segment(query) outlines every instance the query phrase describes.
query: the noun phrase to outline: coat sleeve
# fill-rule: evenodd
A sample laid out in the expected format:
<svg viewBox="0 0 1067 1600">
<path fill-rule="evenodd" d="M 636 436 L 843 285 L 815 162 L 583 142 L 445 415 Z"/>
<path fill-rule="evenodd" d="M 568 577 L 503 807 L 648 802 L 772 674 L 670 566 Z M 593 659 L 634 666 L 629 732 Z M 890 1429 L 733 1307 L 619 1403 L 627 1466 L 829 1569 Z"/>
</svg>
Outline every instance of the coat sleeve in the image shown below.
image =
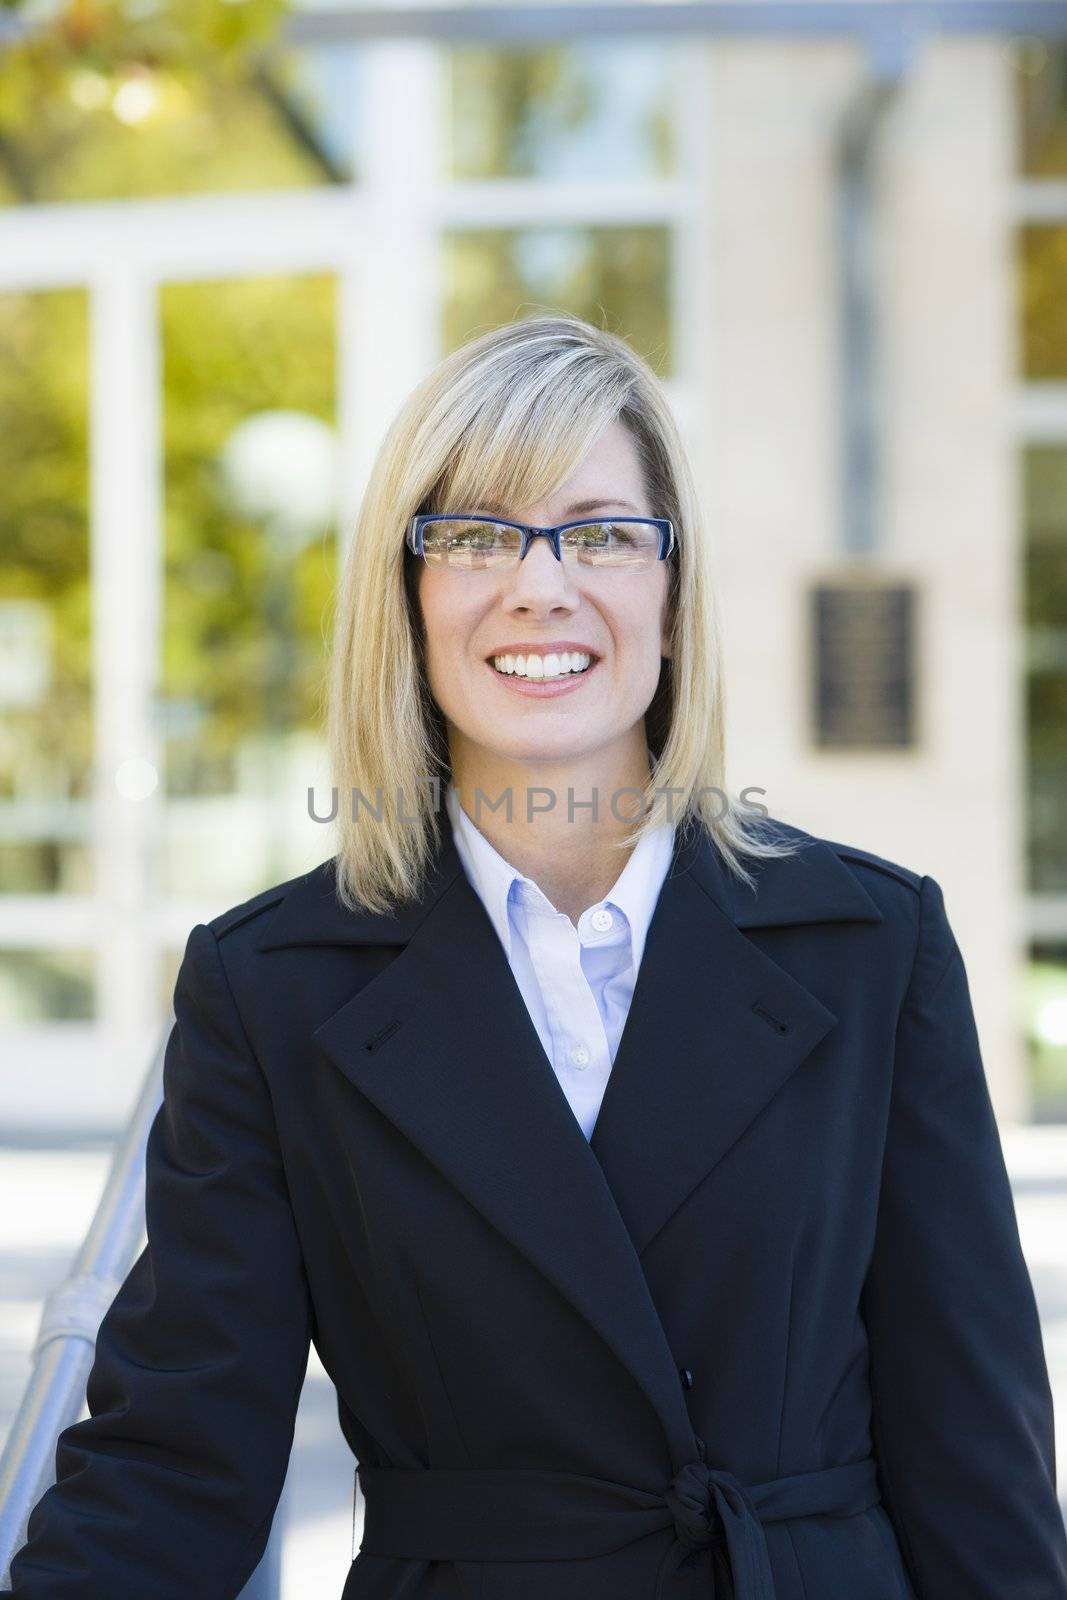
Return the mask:
<svg viewBox="0 0 1067 1600">
<path fill-rule="evenodd" d="M 189 936 L 174 992 L 174 1019 L 164 1055 L 163 1100 L 148 1131 L 145 1200 L 147 1242 L 100 1323 L 86 1393 L 89 1414 L 57 1436 L 55 1481 L 29 1514 L 27 1541 L 11 1563 L 12 1593 L 21 1600 L 190 1600 L 229 1600 L 238 1595 L 265 1549 L 287 1468 L 310 1343 L 310 1295 L 283 1170 L 267 1083 L 244 1035 L 212 929 L 199 923 Z"/>
<path fill-rule="evenodd" d="M 920 887 L 918 937 L 910 983 L 900 1015 L 876 1235 L 862 1302 L 869 1340 L 873 1439 L 886 1510 L 895 1527 L 918 1600 L 1067 1600 L 1067 1542 L 1057 1497 L 1052 1399 L 1035 1296 L 1021 1246 L 1013 1199 L 983 1065 L 965 968 L 936 880 L 924 876 Z"/>
</svg>

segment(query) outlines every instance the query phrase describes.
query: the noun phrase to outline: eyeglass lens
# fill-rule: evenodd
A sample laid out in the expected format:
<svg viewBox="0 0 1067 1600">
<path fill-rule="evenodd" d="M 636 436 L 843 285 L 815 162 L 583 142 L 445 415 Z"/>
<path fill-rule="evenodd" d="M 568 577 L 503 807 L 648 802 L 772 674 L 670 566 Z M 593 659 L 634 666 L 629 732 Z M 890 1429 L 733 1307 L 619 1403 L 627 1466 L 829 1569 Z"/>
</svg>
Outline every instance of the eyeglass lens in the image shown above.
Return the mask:
<svg viewBox="0 0 1067 1600">
<path fill-rule="evenodd" d="M 423 525 L 423 552 L 428 565 L 471 570 L 510 567 L 518 563 L 522 540 L 519 527 L 497 522 L 443 517 Z M 660 532 L 654 524 L 626 519 L 614 519 L 571 526 L 560 534 L 561 555 L 564 561 L 601 568 L 630 569 L 647 567 L 659 558 Z"/>
</svg>

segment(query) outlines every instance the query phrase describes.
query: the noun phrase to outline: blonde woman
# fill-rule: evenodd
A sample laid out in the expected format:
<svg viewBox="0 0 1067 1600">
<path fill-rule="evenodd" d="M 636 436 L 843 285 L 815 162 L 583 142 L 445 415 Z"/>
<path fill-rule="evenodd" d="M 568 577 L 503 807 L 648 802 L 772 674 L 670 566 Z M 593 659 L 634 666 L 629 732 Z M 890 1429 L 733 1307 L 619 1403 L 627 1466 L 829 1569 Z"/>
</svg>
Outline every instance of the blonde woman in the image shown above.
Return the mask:
<svg viewBox="0 0 1067 1600">
<path fill-rule="evenodd" d="M 59 1436 L 56 1483 L 36 1506 L 12 1582 L 22 1600 L 218 1600 L 237 1595 L 262 1555 L 286 1469 L 310 1338 L 334 1382 L 365 1505 L 363 1537 L 342 1600 L 1066 1600 L 1067 1549 L 1055 1492 L 1052 1405 L 1040 1330 L 977 1040 L 964 966 L 934 878 L 747 808 L 725 785 L 723 683 L 707 537 L 682 444 L 654 375 L 622 340 L 564 315 L 496 328 L 452 354 L 409 396 L 375 462 L 340 586 L 330 685 L 330 736 L 338 809 L 334 856 L 191 931 L 177 983 L 162 1105 L 147 1156 L 147 1245 L 103 1320 L 88 1392 L 91 1415 Z"/>
</svg>

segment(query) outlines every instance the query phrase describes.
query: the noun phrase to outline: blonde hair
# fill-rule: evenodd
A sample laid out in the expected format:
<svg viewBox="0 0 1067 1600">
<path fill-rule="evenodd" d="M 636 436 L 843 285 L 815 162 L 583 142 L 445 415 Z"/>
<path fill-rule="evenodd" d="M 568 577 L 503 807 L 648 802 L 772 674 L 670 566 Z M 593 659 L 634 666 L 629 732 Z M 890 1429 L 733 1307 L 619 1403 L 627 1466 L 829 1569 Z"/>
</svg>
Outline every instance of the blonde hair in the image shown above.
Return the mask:
<svg viewBox="0 0 1067 1600">
<path fill-rule="evenodd" d="M 532 505 L 560 488 L 610 423 L 623 421 L 635 440 L 654 514 L 672 519 L 677 542 L 668 562 L 668 598 L 673 657 L 662 661 L 660 681 L 645 718 L 647 744 L 655 760 L 637 825 L 619 844 L 625 850 L 664 819 L 653 814 L 667 791 L 675 795 L 673 819 L 680 828 L 700 821 L 709 829 L 729 870 L 752 886 L 742 859 L 792 854 L 797 844 L 762 834 L 756 814 L 738 808 L 724 787 L 725 740 L 722 656 L 707 532 L 683 443 L 654 371 L 623 339 L 564 312 L 513 321 L 471 340 L 440 362 L 410 394 L 393 420 L 376 455 L 339 583 L 328 682 L 327 735 L 335 805 L 337 895 L 348 908 L 385 913 L 416 896 L 440 838 L 437 810 L 451 776 L 445 721 L 429 692 L 415 582 L 419 558 L 405 552 L 409 521 L 415 513 Z"/>
</svg>

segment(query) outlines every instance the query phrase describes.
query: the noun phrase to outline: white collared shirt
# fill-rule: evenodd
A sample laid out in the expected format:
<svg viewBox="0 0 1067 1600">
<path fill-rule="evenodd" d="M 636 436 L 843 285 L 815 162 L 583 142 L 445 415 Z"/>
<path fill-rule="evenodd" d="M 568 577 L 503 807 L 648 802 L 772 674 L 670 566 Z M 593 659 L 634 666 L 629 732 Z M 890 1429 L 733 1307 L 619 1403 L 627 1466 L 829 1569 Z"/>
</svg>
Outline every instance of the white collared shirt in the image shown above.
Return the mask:
<svg viewBox="0 0 1067 1600">
<path fill-rule="evenodd" d="M 576 927 L 565 913 L 557 911 L 536 883 L 509 865 L 461 807 L 455 785 L 446 785 L 446 802 L 460 861 L 491 920 L 544 1049 L 586 1139 L 590 1139 L 629 1010 L 651 918 L 673 855 L 675 826 L 666 821 L 638 843 L 607 896 L 581 913 Z"/>
</svg>

